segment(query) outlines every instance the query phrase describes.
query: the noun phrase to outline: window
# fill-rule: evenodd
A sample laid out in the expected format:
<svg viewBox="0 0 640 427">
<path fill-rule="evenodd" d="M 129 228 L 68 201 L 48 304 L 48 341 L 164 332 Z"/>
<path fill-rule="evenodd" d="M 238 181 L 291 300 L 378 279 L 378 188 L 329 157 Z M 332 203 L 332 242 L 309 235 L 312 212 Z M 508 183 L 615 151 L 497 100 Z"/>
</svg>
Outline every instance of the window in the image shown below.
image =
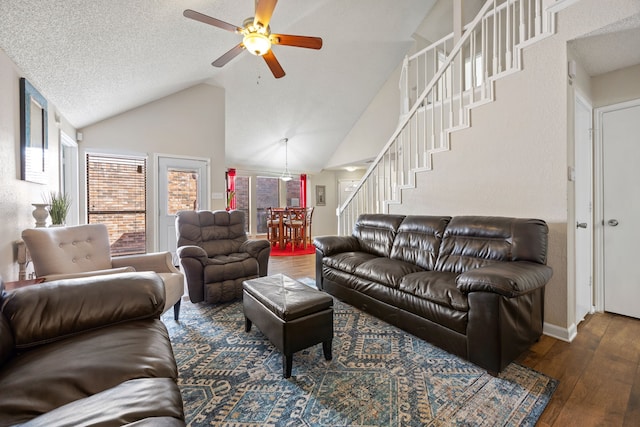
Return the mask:
<svg viewBox="0 0 640 427">
<path fill-rule="evenodd" d="M 251 229 L 250 227 L 251 223 L 250 218 L 250 191 L 249 193 L 250 185 L 250 181 L 249 177 L 245 176 L 235 176 L 235 191 L 236 209 L 244 212 L 245 218 L 245 231 L 249 234 Z"/>
<path fill-rule="evenodd" d="M 291 180 L 286 182 L 286 206 L 297 207 L 301 206 L 300 184 L 300 180 L 296 179 Z"/>
<path fill-rule="evenodd" d="M 167 215 L 175 215 L 178 211 L 185 210 L 198 210 L 198 172 L 191 170 L 184 170 L 173 168 L 168 168 L 167 173 L 167 202 L 168 204 Z"/>
<path fill-rule="evenodd" d="M 94 154 L 87 154 L 87 205 L 88 223 L 102 223 L 106 225 L 109 233 L 112 256 L 142 253 L 146 253 L 146 159 L 139 157 L 114 156 Z"/>
<path fill-rule="evenodd" d="M 273 177 L 256 177 L 256 196 L 257 204 L 256 209 L 257 233 L 262 234 L 267 232 L 266 223 L 266 209 L 270 207 L 279 207 L 279 187 L 280 179 Z"/>
</svg>

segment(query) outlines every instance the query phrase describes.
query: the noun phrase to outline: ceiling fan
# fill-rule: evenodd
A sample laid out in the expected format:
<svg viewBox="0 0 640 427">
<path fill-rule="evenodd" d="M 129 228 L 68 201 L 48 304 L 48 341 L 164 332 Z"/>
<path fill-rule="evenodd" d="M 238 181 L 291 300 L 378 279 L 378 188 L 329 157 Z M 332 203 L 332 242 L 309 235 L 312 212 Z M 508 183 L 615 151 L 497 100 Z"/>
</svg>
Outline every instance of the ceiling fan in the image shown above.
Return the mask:
<svg viewBox="0 0 640 427">
<path fill-rule="evenodd" d="M 182 12 L 185 17 L 211 25 L 229 31 L 243 35 L 243 41 L 211 63 L 216 67 L 223 67 L 245 49 L 257 56 L 262 56 L 276 79 L 285 76 L 285 73 L 270 47 L 274 44 L 314 49 L 320 49 L 322 45 L 322 39 L 318 37 L 312 37 L 295 35 L 277 34 L 271 33 L 269 23 L 278 0 L 256 0 L 255 9 L 255 16 L 245 19 L 242 28 L 189 9 Z"/>
</svg>

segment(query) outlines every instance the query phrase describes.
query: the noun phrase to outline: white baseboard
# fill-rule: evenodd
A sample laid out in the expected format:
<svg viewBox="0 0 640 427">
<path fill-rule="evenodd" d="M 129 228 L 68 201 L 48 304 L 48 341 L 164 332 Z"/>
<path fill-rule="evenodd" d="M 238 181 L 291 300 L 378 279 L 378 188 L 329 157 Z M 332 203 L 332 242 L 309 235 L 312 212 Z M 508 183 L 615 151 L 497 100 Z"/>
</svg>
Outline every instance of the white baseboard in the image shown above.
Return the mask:
<svg viewBox="0 0 640 427">
<path fill-rule="evenodd" d="M 564 328 L 556 325 L 550 324 L 545 322 L 543 325 L 543 334 L 547 335 L 554 338 L 567 342 L 571 342 L 575 338 L 577 334 L 577 328 L 575 323 L 571 324 L 568 328 Z"/>
</svg>

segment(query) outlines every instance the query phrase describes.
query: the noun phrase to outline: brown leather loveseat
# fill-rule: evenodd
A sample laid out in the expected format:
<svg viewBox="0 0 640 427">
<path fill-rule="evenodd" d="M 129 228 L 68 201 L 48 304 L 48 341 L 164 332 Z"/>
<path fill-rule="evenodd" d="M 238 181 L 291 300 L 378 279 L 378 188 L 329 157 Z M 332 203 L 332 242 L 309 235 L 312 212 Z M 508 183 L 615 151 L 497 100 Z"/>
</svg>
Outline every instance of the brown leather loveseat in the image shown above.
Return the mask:
<svg viewBox="0 0 640 427">
<path fill-rule="evenodd" d="M 112 426 L 130 425 L 141 426 L 184 426 L 183 402 L 177 383 L 177 368 L 167 330 L 159 317 L 165 305 L 163 282 L 156 273 L 119 273 L 110 275 L 54 281 L 6 292 L 0 278 L 0 426 L 70 426 L 89 425 Z"/>
<path fill-rule="evenodd" d="M 552 269 L 546 265 L 548 227 L 543 220 L 496 217 L 464 216 L 454 217 L 365 214 L 358 217 L 351 236 L 321 236 L 314 239 L 316 250 L 316 281 L 318 288 L 467 360 L 495 374 L 501 370 L 540 337 L 543 325 L 544 287 L 552 275 Z"/>
</svg>

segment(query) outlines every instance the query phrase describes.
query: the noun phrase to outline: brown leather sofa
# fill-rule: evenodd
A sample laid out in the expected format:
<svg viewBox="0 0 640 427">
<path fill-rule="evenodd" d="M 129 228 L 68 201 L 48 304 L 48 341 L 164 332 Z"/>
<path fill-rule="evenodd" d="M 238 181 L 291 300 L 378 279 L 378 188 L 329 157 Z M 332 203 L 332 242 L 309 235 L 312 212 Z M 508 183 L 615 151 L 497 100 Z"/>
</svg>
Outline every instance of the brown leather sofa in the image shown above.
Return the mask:
<svg viewBox="0 0 640 427">
<path fill-rule="evenodd" d="M 188 293 L 191 302 L 195 303 L 203 301 L 210 303 L 225 302 L 242 298 L 242 281 L 267 276 L 268 264 L 271 247 L 267 239 L 249 239 L 245 230 L 245 221 L 244 212 L 237 210 L 228 211 L 219 210 L 217 211 L 179 211 L 176 215 L 177 253 L 183 271 L 187 280 Z"/>
<path fill-rule="evenodd" d="M 544 287 L 552 275 L 552 269 L 546 265 L 548 227 L 543 220 L 496 217 L 464 216 L 454 217 L 365 214 L 358 217 L 351 236 L 321 236 L 314 239 L 316 250 L 316 281 L 318 288 L 465 359 L 495 374 L 499 372 L 542 335 L 544 311 Z"/>
<path fill-rule="evenodd" d="M 70 426 L 89 425 L 112 426 L 184 426 L 183 402 L 177 383 L 177 368 L 167 330 L 159 317 L 164 307 L 163 282 L 156 273 L 119 273 L 110 275 L 54 281 L 6 292 L 0 278 L 0 426 Z"/>
</svg>

